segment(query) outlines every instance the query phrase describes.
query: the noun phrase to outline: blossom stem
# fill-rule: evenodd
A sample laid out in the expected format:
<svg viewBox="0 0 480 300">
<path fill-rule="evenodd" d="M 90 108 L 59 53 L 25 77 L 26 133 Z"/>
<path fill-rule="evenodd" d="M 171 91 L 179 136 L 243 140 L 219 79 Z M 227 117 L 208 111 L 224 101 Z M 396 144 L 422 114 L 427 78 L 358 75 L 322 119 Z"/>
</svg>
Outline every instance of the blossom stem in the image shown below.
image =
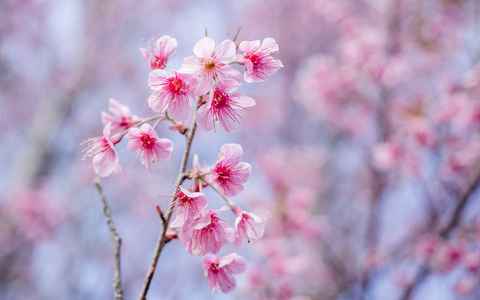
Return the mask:
<svg viewBox="0 0 480 300">
<path fill-rule="evenodd" d="M 236 204 L 225 196 L 220 194 L 220 192 L 211 184 L 202 177 L 200 177 L 198 178 L 204 182 L 216 192 L 221 197 L 225 200 L 229 207 L 233 210 L 236 206 Z"/>
<path fill-rule="evenodd" d="M 137 299 L 142 300 L 146 299 L 146 295 L 153 277 L 159 258 L 164 247 L 167 242 L 166 235 L 169 226 L 168 226 L 173 213 L 173 206 L 177 198 L 176 196 L 177 190 L 173 192 L 172 198 L 168 206 L 167 213 L 163 222 L 162 229 L 158 237 L 157 242 L 152 260 L 144 281 L 141 291 Z M 193 117 L 192 124 L 189 130 L 186 135 L 186 143 L 177 179 L 175 186 L 179 187 L 183 182 L 186 179 L 185 174 L 186 167 L 192 143 L 196 128 L 196 112 L 201 105 L 202 102 L 200 97 Z"/>
<path fill-rule="evenodd" d="M 114 258 L 114 276 L 113 280 L 114 294 L 116 300 L 123 300 L 123 293 L 121 279 L 120 249 L 121 247 L 121 239 L 112 220 L 111 211 L 106 201 L 101 184 L 100 178 L 96 175 L 94 182 L 98 191 L 100 198 L 107 225 L 108 225 L 113 246 Z"/>
</svg>

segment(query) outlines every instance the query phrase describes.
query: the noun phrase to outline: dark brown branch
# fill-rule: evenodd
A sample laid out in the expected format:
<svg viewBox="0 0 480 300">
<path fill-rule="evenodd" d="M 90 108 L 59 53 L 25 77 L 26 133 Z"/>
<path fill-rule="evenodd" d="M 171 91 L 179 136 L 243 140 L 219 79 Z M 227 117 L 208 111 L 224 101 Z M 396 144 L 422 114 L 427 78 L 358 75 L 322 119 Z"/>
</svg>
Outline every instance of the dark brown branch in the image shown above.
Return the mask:
<svg viewBox="0 0 480 300">
<path fill-rule="evenodd" d="M 175 202 L 177 193 L 176 189 L 173 193 L 172 198 L 168 206 L 167 210 L 167 214 L 163 222 L 163 226 L 161 231 L 158 237 L 157 242 L 152 260 L 150 266 L 146 275 L 142 289 L 138 297 L 138 300 L 142 300 L 146 299 L 146 295 L 147 293 L 156 268 L 157 263 L 161 253 L 164 247 L 167 242 L 166 235 L 168 228 L 169 223 L 173 213 L 173 203 Z M 185 173 L 191 146 L 193 138 L 196 128 L 196 118 L 195 120 L 196 111 L 195 111 L 191 127 L 190 128 L 186 135 L 186 144 L 178 174 L 177 180 L 175 186 L 177 187 L 181 185 L 186 178 Z M 202 103 L 201 97 L 198 102 L 197 109 Z"/>
<path fill-rule="evenodd" d="M 473 181 L 469 186 L 466 191 L 460 199 L 457 204 L 450 220 L 445 226 L 438 234 L 443 238 L 448 238 L 451 232 L 455 230 L 459 224 L 464 210 L 473 192 L 477 189 L 480 184 L 480 170 Z M 405 300 L 409 299 L 413 292 L 426 278 L 430 274 L 430 270 L 423 264 L 417 271 L 415 276 L 412 282 L 401 297 L 400 299 Z"/>
<path fill-rule="evenodd" d="M 107 225 L 108 225 L 113 246 L 114 258 L 114 276 L 112 281 L 114 289 L 114 295 L 116 300 L 123 300 L 123 294 L 121 280 L 121 270 L 120 257 L 121 239 L 119 236 L 111 216 L 111 211 L 106 201 L 101 184 L 100 178 L 96 175 L 94 182 L 98 191 L 100 198 Z"/>
</svg>

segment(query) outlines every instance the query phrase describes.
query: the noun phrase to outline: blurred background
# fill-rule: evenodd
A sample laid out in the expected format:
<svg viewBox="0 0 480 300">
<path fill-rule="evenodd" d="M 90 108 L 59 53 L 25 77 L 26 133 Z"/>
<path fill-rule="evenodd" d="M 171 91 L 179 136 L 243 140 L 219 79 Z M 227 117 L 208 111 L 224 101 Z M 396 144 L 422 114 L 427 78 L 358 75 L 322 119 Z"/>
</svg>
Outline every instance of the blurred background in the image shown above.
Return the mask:
<svg viewBox="0 0 480 300">
<path fill-rule="evenodd" d="M 236 133 L 197 131 L 192 150 L 206 166 L 214 164 L 221 144 L 240 143 L 245 151 L 243 160 L 253 165 L 252 175 L 243 193 L 234 199 L 241 207 L 265 217 L 267 224 L 264 238 L 239 248 L 227 246 L 219 255 L 237 252 L 248 260 L 247 272 L 237 276 L 237 289 L 229 294 L 211 293 L 202 269 L 202 260 L 187 253 L 179 241 L 169 243 L 162 254 L 148 296 L 157 299 L 480 299 L 480 214 L 478 186 L 480 181 L 480 3 L 475 0 L 268 0 L 257 1 L 117 0 L 2 0 L 0 7 L 0 299 L 112 299 L 113 258 L 111 241 L 93 179 L 91 160 L 82 161 L 83 140 L 102 134 L 101 111 L 106 111 L 110 96 L 130 107 L 135 115 L 146 117 L 153 115 L 145 101 L 151 93 L 147 83 L 150 68 L 138 50 L 165 34 L 178 39 L 179 48 L 168 65 L 178 70 L 185 56 L 191 56 L 194 44 L 205 35 L 205 28 L 217 44 L 234 36 L 241 24 L 240 38 L 247 34 L 247 40 L 275 39 L 281 48 L 278 56 L 284 66 L 265 83 L 243 84 L 239 91 L 255 99 L 258 104 L 247 111 Z M 151 177 L 123 140 L 117 147 L 123 172 L 106 178 L 102 183 L 122 240 L 122 271 L 125 299 L 136 299 L 148 268 L 161 224 L 154 205 L 167 206 L 184 146 L 184 137 L 160 124 L 157 133 L 172 140 L 175 145 L 171 160 L 153 164 Z M 215 209 L 223 205 L 221 199 L 211 192 L 206 195 Z"/>
</svg>

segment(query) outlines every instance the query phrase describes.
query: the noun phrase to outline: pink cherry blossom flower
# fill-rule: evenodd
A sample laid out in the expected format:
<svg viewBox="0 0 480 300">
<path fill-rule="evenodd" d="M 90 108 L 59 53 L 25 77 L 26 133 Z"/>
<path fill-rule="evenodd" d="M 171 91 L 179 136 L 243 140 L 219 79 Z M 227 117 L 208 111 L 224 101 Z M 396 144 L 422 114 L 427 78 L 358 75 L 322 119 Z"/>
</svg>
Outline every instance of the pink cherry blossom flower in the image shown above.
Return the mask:
<svg viewBox="0 0 480 300">
<path fill-rule="evenodd" d="M 240 115 L 236 110 L 244 109 L 255 105 L 255 100 L 239 93 L 232 93 L 240 84 L 239 82 L 231 79 L 226 79 L 217 83 L 217 87 L 210 93 L 206 97 L 206 104 L 199 108 L 197 114 L 197 123 L 199 127 L 205 130 L 210 131 L 215 128 L 215 123 L 219 122 L 224 131 L 231 132 L 235 131 L 239 123 Z"/>
<path fill-rule="evenodd" d="M 164 69 L 168 60 L 170 56 L 176 52 L 178 44 L 176 39 L 166 35 L 159 38 L 155 43 L 154 47 L 149 47 L 152 49 L 140 48 L 140 51 L 145 60 L 149 63 L 152 70 L 157 69 Z"/>
<path fill-rule="evenodd" d="M 249 244 L 252 239 L 259 239 L 263 236 L 264 230 L 264 223 L 262 219 L 256 215 L 252 213 L 241 210 L 238 206 L 235 205 L 231 208 L 236 215 L 235 226 L 235 238 L 234 245 L 241 246 L 246 240 Z"/>
<path fill-rule="evenodd" d="M 237 253 L 233 253 L 223 257 L 217 257 L 212 254 L 206 254 L 203 259 L 203 267 L 205 276 L 208 278 L 209 282 L 210 289 L 212 293 L 217 285 L 218 285 L 223 293 L 227 293 L 235 289 L 236 285 L 236 281 L 232 274 L 238 274 L 243 273 L 246 269 L 246 260 L 242 257 L 236 254 Z"/>
<path fill-rule="evenodd" d="M 210 210 L 209 208 L 205 208 L 201 213 L 199 218 L 195 219 L 188 219 L 180 230 L 180 238 L 186 249 L 193 255 L 201 256 L 210 253 L 216 254 L 221 248 L 223 246 L 232 241 L 234 237 L 234 230 L 223 220 L 216 216 L 221 212 L 228 209 L 226 206 L 218 210 Z"/>
<path fill-rule="evenodd" d="M 240 162 L 243 154 L 243 150 L 241 146 L 237 144 L 226 144 L 221 147 L 216 164 L 210 168 L 212 175 L 213 181 L 218 185 L 220 194 L 228 196 L 234 196 L 240 193 L 244 189 L 243 185 L 249 178 L 251 171 L 251 165 L 244 162 Z"/>
<path fill-rule="evenodd" d="M 176 120 L 184 121 L 188 116 L 188 109 L 191 105 L 189 100 L 194 97 L 198 84 L 197 80 L 192 75 L 179 73 L 173 70 L 173 76 L 169 77 L 165 71 L 159 69 L 150 71 L 149 80 L 149 86 L 154 92 L 148 99 L 148 105 L 153 111 L 161 113 L 166 111 Z"/>
<path fill-rule="evenodd" d="M 180 186 L 180 191 L 176 195 L 177 199 L 177 205 L 176 218 L 171 224 L 172 227 L 179 227 L 183 226 L 185 222 L 189 219 L 194 219 L 199 217 L 200 213 L 204 210 L 208 203 L 204 197 L 204 193 L 198 192 L 192 192 L 187 190 Z"/>
<path fill-rule="evenodd" d="M 171 141 L 167 139 L 159 139 L 157 134 L 152 127 L 148 124 L 144 124 L 139 128 L 131 128 L 128 133 L 128 148 L 132 151 L 137 152 L 137 155 L 140 154 L 142 164 L 146 166 L 151 174 L 150 162 L 155 162 L 155 159 L 166 160 L 170 158 L 173 147 L 173 145 Z"/>
<path fill-rule="evenodd" d="M 101 177 L 106 177 L 113 173 L 117 174 L 121 171 L 121 167 L 119 163 L 118 155 L 113 146 L 121 140 L 121 136 L 117 135 L 111 136 L 111 123 L 108 123 L 103 130 L 103 136 L 90 138 L 85 142 L 89 144 L 84 151 L 87 151 L 83 159 L 93 157 L 93 161 L 92 165 L 95 172 Z"/>
<path fill-rule="evenodd" d="M 245 53 L 242 55 L 237 55 L 237 60 L 240 64 L 245 65 L 246 71 L 244 74 L 244 78 L 246 82 L 260 82 L 265 81 L 280 68 L 284 67 L 281 61 L 273 58 L 273 54 L 277 53 L 279 49 L 278 45 L 274 39 L 270 38 L 265 38 L 261 44 L 259 40 L 253 41 L 244 41 L 239 44 L 239 49 Z"/>
<path fill-rule="evenodd" d="M 179 71 L 182 72 L 192 74 L 199 79 L 199 86 L 197 91 L 197 95 L 204 95 L 214 88 L 215 84 L 215 81 L 223 81 L 224 79 L 231 78 L 237 81 L 241 82 L 241 72 L 227 65 L 234 61 L 236 50 L 235 43 L 230 40 L 225 40 L 214 49 L 216 43 L 210 38 L 206 37 L 203 38 L 195 44 L 193 51 L 196 56 L 192 56 L 185 58 L 183 63 Z"/>
<path fill-rule="evenodd" d="M 109 110 L 111 115 L 103 111 L 101 115 L 103 125 L 104 124 L 111 123 L 111 129 L 112 133 L 120 133 L 126 130 L 138 122 L 139 118 L 136 116 L 132 116 L 130 109 L 116 100 L 110 97 L 109 102 Z"/>
</svg>

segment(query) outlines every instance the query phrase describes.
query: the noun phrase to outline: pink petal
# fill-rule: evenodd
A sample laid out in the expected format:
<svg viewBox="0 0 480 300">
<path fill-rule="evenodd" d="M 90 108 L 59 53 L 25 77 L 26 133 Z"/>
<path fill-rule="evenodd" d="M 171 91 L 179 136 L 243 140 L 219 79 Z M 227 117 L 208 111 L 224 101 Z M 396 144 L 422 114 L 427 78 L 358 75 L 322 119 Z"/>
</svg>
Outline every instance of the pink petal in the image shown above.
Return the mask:
<svg viewBox="0 0 480 300">
<path fill-rule="evenodd" d="M 227 272 L 234 274 L 239 274 L 245 272 L 247 267 L 247 263 L 245 259 L 235 253 L 226 256 L 220 259 L 219 264 L 219 268 L 225 267 L 223 268 L 225 268 Z M 223 265 L 222 260 L 228 261 L 229 262 L 224 264 Z"/>
<path fill-rule="evenodd" d="M 149 76 L 148 83 L 151 89 L 156 89 L 160 86 L 165 83 L 166 79 L 168 78 L 168 74 L 163 70 L 157 69 L 153 69 L 149 74 Z"/>
<path fill-rule="evenodd" d="M 118 155 L 114 150 L 110 149 L 103 152 L 94 156 L 93 161 L 93 168 L 96 173 L 101 177 L 106 177 L 113 173 L 117 173 L 120 172 L 121 168 L 118 161 Z"/>
<path fill-rule="evenodd" d="M 272 38 L 265 38 L 262 43 L 262 47 L 261 48 L 270 52 L 278 52 L 279 50 L 279 48 L 277 42 Z"/>
<path fill-rule="evenodd" d="M 183 73 L 187 73 L 192 74 L 198 72 L 199 68 L 200 60 L 198 57 L 194 56 L 185 57 L 182 65 L 178 71 L 179 72 Z"/>
<path fill-rule="evenodd" d="M 218 284 L 220 288 L 223 293 L 227 293 L 235 289 L 236 285 L 236 282 L 232 274 L 228 273 L 224 271 L 222 273 L 221 270 L 218 274 L 217 279 Z"/>
<path fill-rule="evenodd" d="M 160 37 L 157 41 L 155 45 L 155 55 L 156 55 L 163 58 L 167 58 L 170 56 L 177 50 L 178 44 L 176 39 L 171 37 L 167 35 Z"/>
<path fill-rule="evenodd" d="M 206 131 L 211 131 L 213 128 L 213 115 L 211 111 L 207 106 L 208 105 L 203 105 L 198 109 L 196 122 L 198 126 L 202 129 Z"/>
<path fill-rule="evenodd" d="M 229 94 L 238 88 L 241 84 L 242 83 L 238 81 L 233 78 L 227 78 L 217 83 L 217 87 L 223 92 Z"/>
<path fill-rule="evenodd" d="M 241 161 L 243 154 L 243 150 L 240 144 L 225 144 L 220 148 L 220 152 L 218 156 L 218 162 L 221 158 L 222 159 L 224 160 L 224 164 L 228 164 L 228 165 L 237 163 Z"/>
<path fill-rule="evenodd" d="M 253 52 L 256 49 L 260 47 L 260 41 L 258 40 L 254 41 L 244 41 L 240 43 L 239 48 L 242 52 L 249 53 Z"/>
<path fill-rule="evenodd" d="M 157 147 L 155 148 L 158 159 L 163 160 L 167 160 L 170 158 L 172 150 L 173 150 L 173 143 L 168 139 L 158 139 L 156 142 Z"/>
<path fill-rule="evenodd" d="M 214 40 L 208 37 L 204 37 L 199 41 L 195 44 L 193 51 L 196 56 L 199 57 L 207 58 L 211 57 L 211 55 L 215 47 L 215 43 Z"/>
<path fill-rule="evenodd" d="M 218 81 L 222 81 L 228 79 L 232 79 L 240 83 L 241 83 L 242 79 L 242 73 L 236 69 L 228 65 L 226 65 L 221 68 L 221 69 L 218 70 Z"/>
<path fill-rule="evenodd" d="M 252 107 L 256 105 L 256 104 L 255 100 L 249 97 L 239 93 L 236 93 L 230 96 L 236 102 L 237 106 L 244 108 Z"/>
<path fill-rule="evenodd" d="M 215 56 L 218 61 L 219 62 L 225 64 L 232 62 L 235 58 L 236 51 L 236 47 L 234 42 L 230 40 L 225 40 L 215 48 Z"/>
</svg>

